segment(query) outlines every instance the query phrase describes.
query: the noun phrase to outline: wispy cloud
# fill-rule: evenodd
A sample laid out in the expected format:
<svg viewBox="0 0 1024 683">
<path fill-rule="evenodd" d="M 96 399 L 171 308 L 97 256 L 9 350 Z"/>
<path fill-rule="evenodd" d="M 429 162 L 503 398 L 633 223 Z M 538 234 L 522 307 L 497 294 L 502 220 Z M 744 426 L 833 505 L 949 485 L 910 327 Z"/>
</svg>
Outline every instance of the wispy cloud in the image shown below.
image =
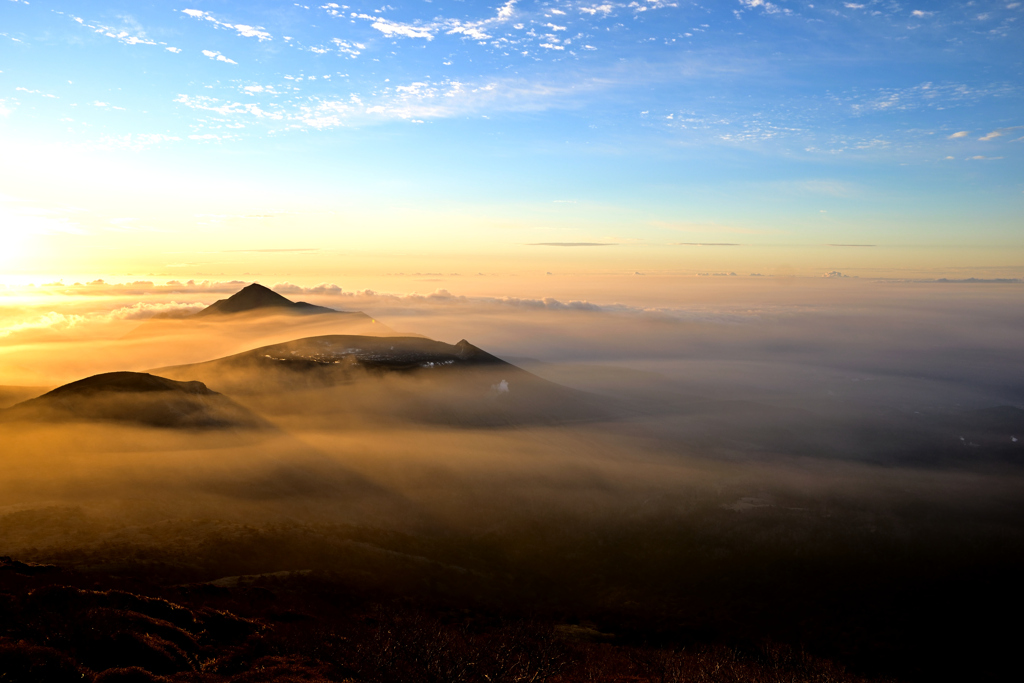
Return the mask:
<svg viewBox="0 0 1024 683">
<path fill-rule="evenodd" d="M 246 37 L 257 38 L 259 42 L 268 41 L 272 40 L 271 34 L 262 27 L 243 24 L 233 24 L 216 19 L 211 13 L 196 9 L 184 9 L 180 11 L 186 15 L 196 19 L 212 23 L 216 28 L 235 30 L 239 36 Z"/>
<path fill-rule="evenodd" d="M 242 115 L 273 120 L 280 120 L 285 118 L 285 113 L 278 108 L 269 111 L 263 108 L 259 104 L 250 102 L 229 102 L 206 96 L 191 96 L 184 94 L 180 94 L 173 101 L 193 109 L 214 112 L 222 116 L 230 117 Z"/>
<path fill-rule="evenodd" d="M 84 315 L 50 312 L 31 319 L 5 325 L 0 331 L 0 338 L 8 339 L 14 337 L 43 333 L 60 333 L 76 330 L 87 325 L 98 325 L 121 321 L 135 321 L 148 319 L 158 315 L 179 317 L 195 313 L 205 308 L 207 304 L 171 301 L 160 303 L 141 302 L 105 312 L 88 313 Z M 152 282 L 136 282 L 127 286 L 133 289 L 154 287 Z M 53 283 L 47 286 L 64 287 L 61 283 Z M 106 283 L 100 282 L 97 287 L 106 287 Z M 117 288 L 123 291 L 125 286 Z"/>
<path fill-rule="evenodd" d="M 711 234 L 714 233 L 737 234 L 764 234 L 769 231 L 759 229 L 755 229 L 715 223 L 705 223 L 677 221 L 652 221 L 651 225 L 660 228 L 683 232 Z"/>
<path fill-rule="evenodd" d="M 363 43 L 352 41 L 348 41 L 337 38 L 332 38 L 331 42 L 333 49 L 340 55 L 346 55 L 352 58 L 358 57 L 366 47 Z M 318 48 L 310 48 L 311 51 L 318 52 Z M 325 53 L 330 50 L 323 48 L 321 53 Z"/>
<path fill-rule="evenodd" d="M 164 134 L 134 134 L 130 133 L 125 135 L 105 136 L 92 146 L 101 149 L 119 149 L 139 152 L 164 143 L 181 141 L 180 137 Z"/>
<path fill-rule="evenodd" d="M 493 37 L 488 30 L 497 25 L 507 22 L 513 17 L 517 0 L 509 0 L 501 6 L 493 17 L 475 21 L 470 21 L 448 18 L 441 18 L 428 22 L 405 23 L 388 19 L 379 15 L 353 12 L 347 15 L 337 3 L 329 3 L 320 7 L 331 15 L 340 18 L 353 18 L 371 22 L 372 27 L 388 37 L 402 37 L 432 41 L 438 34 L 459 35 L 479 41 L 485 41 Z"/>
<path fill-rule="evenodd" d="M 192 134 L 187 137 L 190 140 L 201 142 L 220 142 L 224 140 L 229 140 L 235 136 L 229 135 L 220 135 L 209 133 L 203 134 Z"/>
<path fill-rule="evenodd" d="M 1024 126 L 1012 126 L 994 130 L 977 139 L 980 141 L 989 141 L 1003 136 L 1012 131 L 1024 128 Z"/>
<path fill-rule="evenodd" d="M 23 334 L 44 331 L 60 331 L 73 328 L 85 321 L 85 316 L 75 315 L 68 315 L 55 312 L 50 312 L 35 319 L 5 325 L 0 331 L 0 338 L 6 338 Z"/>
<path fill-rule="evenodd" d="M 974 86 L 963 83 L 940 83 L 926 82 L 918 85 L 905 88 L 887 88 L 878 90 L 867 96 L 854 93 L 836 96 L 835 100 L 848 106 L 854 115 L 864 115 L 894 111 L 906 111 L 922 108 L 947 108 L 957 105 L 973 104 L 987 98 L 1012 95 L 1018 88 L 1009 84 L 996 84 L 981 86 Z"/>
<path fill-rule="evenodd" d="M 433 40 L 438 28 L 435 24 L 419 25 L 402 23 L 389 20 L 382 17 L 364 14 L 354 14 L 357 18 L 372 21 L 371 26 L 388 37 L 401 37 L 425 39 L 429 41 Z"/>
<path fill-rule="evenodd" d="M 23 92 L 27 94 L 33 94 L 38 95 L 44 98 L 57 99 L 57 96 L 49 93 L 44 93 L 39 90 L 31 90 L 27 88 L 23 87 L 16 87 L 15 90 L 17 92 Z"/>
<path fill-rule="evenodd" d="M 0 224 L 12 234 L 25 235 L 54 235 L 67 234 L 84 235 L 88 232 L 74 219 L 77 211 L 53 206 L 41 207 L 7 197 L 0 196 Z"/>
<path fill-rule="evenodd" d="M 767 0 L 739 0 L 739 4 L 744 8 L 748 10 L 759 10 L 769 14 L 775 14 L 781 11 L 780 7 Z"/>
<path fill-rule="evenodd" d="M 616 246 L 614 243 L 581 242 L 543 242 L 541 243 L 530 243 L 525 246 L 538 246 L 561 247 L 593 247 Z"/>
<path fill-rule="evenodd" d="M 79 16 L 67 15 L 74 21 L 84 27 L 92 30 L 96 33 L 115 39 L 126 45 L 149 45 L 154 46 L 159 44 L 147 36 L 146 32 L 133 17 L 126 15 L 120 16 L 122 27 L 113 27 L 98 23 L 89 23 Z"/>
<path fill-rule="evenodd" d="M 240 102 L 202 95 L 179 94 L 173 101 L 193 109 L 212 112 L 234 119 L 263 120 L 267 122 L 290 122 L 299 126 L 319 130 L 394 120 L 418 121 L 459 116 L 482 111 L 542 111 L 552 107 L 569 106 L 588 91 L 607 87 L 607 82 L 599 78 L 583 82 L 555 85 L 518 79 L 503 79 L 480 84 L 470 84 L 455 80 L 433 81 L 419 81 L 383 88 L 371 98 L 364 98 L 354 93 L 344 96 L 313 95 L 281 101 Z M 247 92 L 255 97 L 262 93 Z"/>
<path fill-rule="evenodd" d="M 206 50 L 202 50 L 202 54 L 207 57 L 213 60 L 224 62 L 230 64 L 237 65 L 237 62 L 229 58 L 217 51 Z"/>
<path fill-rule="evenodd" d="M 311 253 L 321 251 L 317 248 L 278 248 L 276 249 L 256 249 L 234 250 L 226 250 L 221 253 Z"/>
</svg>

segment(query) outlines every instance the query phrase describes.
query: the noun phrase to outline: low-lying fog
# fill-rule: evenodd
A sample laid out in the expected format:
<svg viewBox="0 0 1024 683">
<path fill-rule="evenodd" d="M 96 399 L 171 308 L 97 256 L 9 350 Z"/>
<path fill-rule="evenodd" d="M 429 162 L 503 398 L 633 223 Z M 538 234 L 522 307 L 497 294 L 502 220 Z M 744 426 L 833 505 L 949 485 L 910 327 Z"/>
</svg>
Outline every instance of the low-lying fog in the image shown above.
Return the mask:
<svg viewBox="0 0 1024 683">
<path fill-rule="evenodd" d="M 1020 562 L 1024 521 L 1024 292 L 1019 284 L 820 281 L 706 283 L 679 283 L 677 304 L 591 302 L 456 296 L 445 291 L 426 296 L 289 292 L 290 298 L 369 315 L 369 320 L 245 319 L 191 327 L 177 320 L 145 321 L 151 311 L 195 310 L 235 291 L 57 294 L 0 303 L 5 330 L 0 338 L 0 400 L 6 406 L 86 375 L 116 370 L 138 371 L 204 361 L 278 342 L 322 334 L 419 334 L 451 343 L 464 339 L 550 382 L 587 393 L 558 395 L 509 371 L 368 376 L 335 386 L 292 388 L 192 376 L 266 419 L 275 429 L 182 431 L 113 424 L 0 422 L 0 553 L 96 566 L 156 562 L 194 580 L 272 571 L 314 569 L 360 572 L 381 582 L 423 571 L 454 572 L 450 590 L 476 596 L 519 595 L 612 612 L 668 613 L 723 594 L 743 603 L 742 614 L 767 613 L 784 603 L 800 614 L 793 623 L 818 624 L 812 617 L 798 605 L 832 581 L 850 582 L 845 604 L 885 620 L 864 595 L 881 595 L 910 575 L 940 583 L 961 580 L 966 567 L 1010 568 Z M 561 409 L 577 400 L 595 408 L 591 415 Z M 502 401 L 529 390 L 527 404 Z M 878 584 L 850 588 L 870 573 Z"/>
<path fill-rule="evenodd" d="M 369 317 L 277 316 L 193 322 L 147 316 L 190 313 L 239 289 L 235 283 L 194 291 L 68 290 L 31 298 L 8 295 L 0 351 L 0 405 L 12 405 L 54 386 L 109 370 L 145 371 L 186 362 L 205 361 L 272 343 L 323 334 L 419 334 L 452 343 L 462 338 L 549 381 L 581 390 L 605 402 L 601 416 L 531 425 L 506 414 L 496 423 L 482 418 L 502 377 L 480 378 L 477 387 L 464 378 L 378 377 L 345 386 L 299 391 L 244 391 L 224 380 L 174 375 L 175 380 L 203 379 L 284 430 L 281 436 L 246 435 L 238 446 L 228 434 L 154 432 L 152 446 L 138 429 L 108 426 L 46 428 L 7 424 L 4 451 L 9 504 L 32 505 L 31 491 L 47 490 L 46 505 L 85 500 L 87 491 L 101 490 L 104 501 L 119 497 L 118 476 L 132 477 L 123 495 L 134 498 L 147 481 L 179 492 L 178 468 L 197 482 L 210 467 L 226 479 L 318 461 L 349 469 L 408 501 L 457 508 L 452 501 L 465 497 L 469 519 L 481 520 L 504 500 L 511 511 L 590 499 L 611 504 L 620 491 L 644 500 L 705 486 L 743 499 L 771 501 L 767 488 L 782 487 L 804 494 L 908 479 L 922 484 L 922 470 L 939 470 L 928 480 L 960 490 L 972 476 L 991 471 L 1002 488 L 1015 481 L 1024 435 L 1018 409 L 1024 402 L 1024 298 L 1019 284 L 878 282 L 807 280 L 712 283 L 692 279 L 678 284 L 679 304 L 644 307 L 631 292 L 629 303 L 458 296 L 442 290 L 429 296 L 290 292 L 289 296 L 342 310 L 366 312 Z M 322 508 L 342 511 L 355 493 Z M 509 396 L 517 395 L 517 381 L 509 376 Z M 303 509 L 321 508 L 299 495 Z M 422 519 L 433 518 L 433 510 L 418 509 Z"/>
</svg>

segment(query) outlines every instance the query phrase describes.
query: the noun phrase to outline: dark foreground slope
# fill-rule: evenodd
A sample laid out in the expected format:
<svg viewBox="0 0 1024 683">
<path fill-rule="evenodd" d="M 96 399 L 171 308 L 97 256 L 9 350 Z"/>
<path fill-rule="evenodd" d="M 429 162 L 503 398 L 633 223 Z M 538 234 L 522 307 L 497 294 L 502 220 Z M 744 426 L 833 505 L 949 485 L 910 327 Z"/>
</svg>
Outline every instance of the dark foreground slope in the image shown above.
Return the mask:
<svg viewBox="0 0 1024 683">
<path fill-rule="evenodd" d="M 265 421 L 228 398 L 211 390 L 199 381 L 177 381 L 144 373 L 114 372 L 97 375 L 62 386 L 34 399 L 23 402 L 0 412 L 0 421 L 19 421 L 51 423 L 105 421 L 136 423 L 147 426 L 171 428 L 225 428 L 229 427 L 262 428 L 270 426 Z"/>
<path fill-rule="evenodd" d="M 633 682 L 706 681 L 853 683 L 866 680 L 850 674 L 831 662 L 782 646 L 767 644 L 749 648 L 697 647 L 685 650 L 609 643 L 612 637 L 589 625 L 559 623 L 541 619 L 502 620 L 479 612 L 448 614 L 396 601 L 377 602 L 381 596 L 346 591 L 321 574 L 294 572 L 167 587 L 0 558 L 0 596 L 5 608 L 0 614 L 0 678 L 11 683 L 113 683 L 265 681 L 295 682 L 444 683 L 629 681 Z"/>
<path fill-rule="evenodd" d="M 337 419 L 358 415 L 360 420 L 387 421 L 395 419 L 447 424 L 480 425 L 532 422 L 560 422 L 606 418 L 611 415 L 611 402 L 542 379 L 490 354 L 464 340 L 454 345 L 419 337 L 378 337 L 354 335 L 331 335 L 294 340 L 203 363 L 153 370 L 172 378 L 197 378 L 219 390 L 238 397 L 263 415 L 305 414 L 311 417 L 329 412 Z"/>
<path fill-rule="evenodd" d="M 213 524 L 206 520 L 159 521 L 143 526 L 136 542 L 125 542 L 125 534 L 91 532 L 89 517 L 62 509 L 64 523 L 101 538 L 92 548 L 21 552 L 16 557 L 77 568 L 69 572 L 20 567 L 10 572 L 29 577 L 0 581 L 0 627 L 7 643 L 55 648 L 96 673 L 108 667 L 136 665 L 178 680 L 366 681 L 371 682 L 525 680 L 499 677 L 493 660 L 546 657 L 552 666 L 533 681 L 662 683 L 666 681 L 832 683 L 856 679 L 820 661 L 830 658 L 866 675 L 895 675 L 907 681 L 997 681 L 1015 657 L 1016 634 L 998 615 L 1014 615 L 1021 601 L 1012 590 L 1022 565 L 1020 555 L 969 540 L 952 515 L 943 515 L 933 526 L 953 528 L 953 538 L 932 538 L 927 545 L 857 528 L 856 511 L 831 505 L 810 516 L 791 511 L 794 500 L 781 507 L 738 512 L 707 505 L 697 519 L 660 509 L 639 520 L 635 515 L 566 524 L 536 515 L 477 534 L 414 534 L 341 524 Z M 256 622 L 235 639 L 220 631 L 216 611 Z M 0 518 L 0 528 L 40 521 L 41 514 L 14 513 Z M 453 664 L 468 669 L 450 679 L 437 671 Z M 792 649 L 765 646 L 767 642 L 788 643 Z M 168 621 L 192 638 L 153 620 Z"/>
</svg>

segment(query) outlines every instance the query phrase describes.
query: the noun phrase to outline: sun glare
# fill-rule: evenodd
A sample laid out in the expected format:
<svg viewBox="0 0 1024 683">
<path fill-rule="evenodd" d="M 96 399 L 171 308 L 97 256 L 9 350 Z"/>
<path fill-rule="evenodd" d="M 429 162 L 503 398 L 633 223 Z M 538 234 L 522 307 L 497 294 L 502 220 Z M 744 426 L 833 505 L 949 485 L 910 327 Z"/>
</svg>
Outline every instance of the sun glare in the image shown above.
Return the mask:
<svg viewBox="0 0 1024 683">
<path fill-rule="evenodd" d="M 9 229 L 5 228 L 0 237 L 0 267 L 5 273 L 16 268 L 25 261 L 27 251 L 26 246 L 28 239 L 27 234 L 16 227 Z M 0 212 L 0 223 L 8 224 L 4 215 Z"/>
</svg>

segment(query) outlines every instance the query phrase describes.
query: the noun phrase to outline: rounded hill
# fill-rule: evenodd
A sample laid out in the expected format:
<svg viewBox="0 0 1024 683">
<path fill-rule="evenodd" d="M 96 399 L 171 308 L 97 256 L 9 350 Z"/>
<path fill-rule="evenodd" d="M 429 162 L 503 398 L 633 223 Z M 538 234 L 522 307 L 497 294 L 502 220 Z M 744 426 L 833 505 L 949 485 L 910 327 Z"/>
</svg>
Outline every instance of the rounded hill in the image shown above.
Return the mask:
<svg viewBox="0 0 1024 683">
<path fill-rule="evenodd" d="M 146 373 L 126 372 L 112 372 L 93 376 L 59 387 L 41 396 L 18 404 L 0 413 L 0 421 L 17 421 L 62 423 L 71 422 L 122 422 L 154 427 L 193 429 L 228 428 L 258 428 L 270 426 L 264 420 L 225 396 L 211 390 L 201 381 L 178 381 Z"/>
</svg>

